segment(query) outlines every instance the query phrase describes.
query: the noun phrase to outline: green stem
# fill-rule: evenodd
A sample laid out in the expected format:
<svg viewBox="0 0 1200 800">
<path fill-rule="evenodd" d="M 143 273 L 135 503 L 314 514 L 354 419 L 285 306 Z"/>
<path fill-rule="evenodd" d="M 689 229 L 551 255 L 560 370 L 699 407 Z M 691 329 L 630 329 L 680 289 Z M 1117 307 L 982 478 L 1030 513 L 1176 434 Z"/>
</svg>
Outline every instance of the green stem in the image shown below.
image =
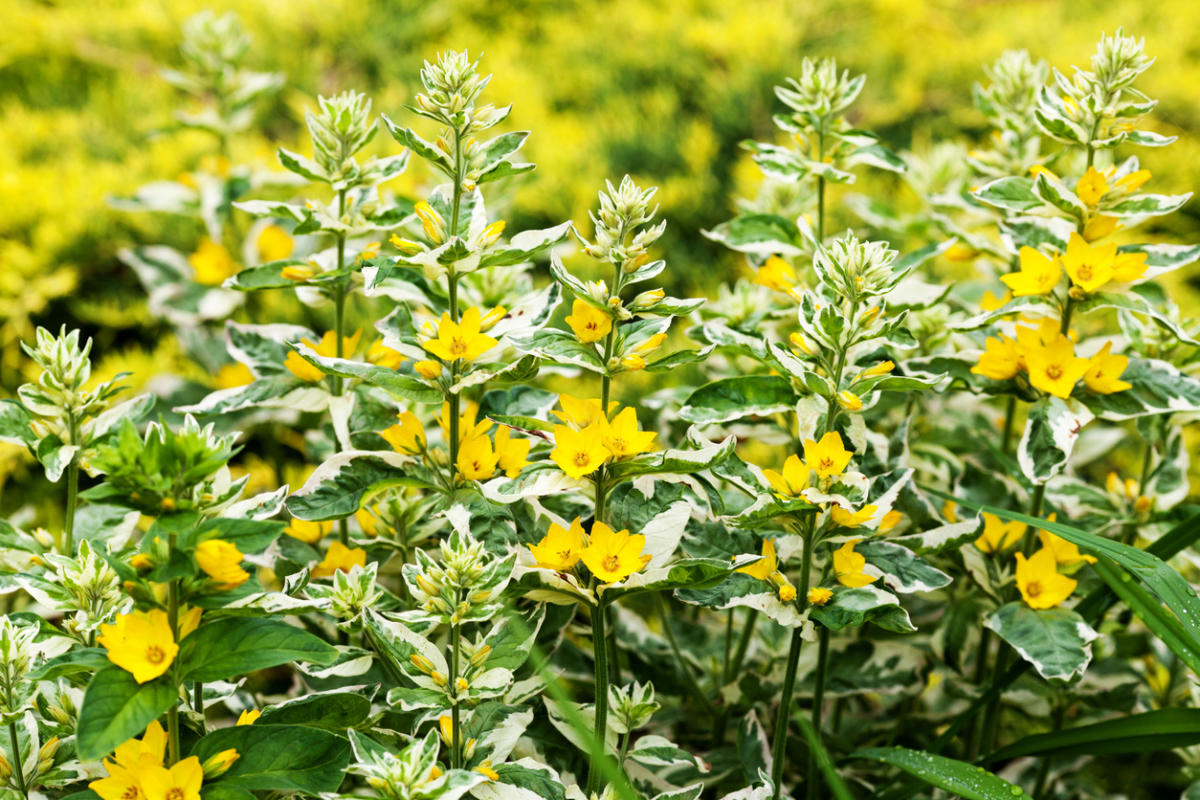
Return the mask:
<svg viewBox="0 0 1200 800">
<path fill-rule="evenodd" d="M 685 660 L 673 631 L 671 627 L 666 603 L 662 598 L 661 594 L 657 593 L 655 595 L 662 624 L 668 643 L 678 665 L 688 689 L 704 708 L 706 713 L 711 719 L 715 719 L 716 713 L 710 701 L 699 684 L 690 666 Z"/>
<path fill-rule="evenodd" d="M 452 694 L 452 705 L 451 709 L 452 721 L 451 754 L 451 767 L 458 770 L 463 767 L 461 734 L 460 725 L 460 708 L 458 700 L 458 693 L 459 661 L 461 642 L 461 626 L 453 622 L 450 629 L 451 643 L 451 652 L 449 684 Z"/>
<path fill-rule="evenodd" d="M 818 176 L 817 181 L 817 239 L 818 243 L 823 243 L 824 237 L 825 205 L 825 186 L 826 182 L 824 176 Z"/>
<path fill-rule="evenodd" d="M 452 496 L 457 485 L 458 469 L 457 461 L 460 445 L 460 426 L 461 400 L 458 392 L 451 392 L 448 398 L 449 412 L 449 433 L 450 441 L 448 445 L 450 457 L 449 469 L 450 479 L 450 492 Z M 449 274 L 448 281 L 449 312 L 453 322 L 458 322 L 459 318 L 458 287 L 458 277 L 453 274 Z M 449 385 L 453 385 L 456 379 L 457 362 L 451 362 L 448 366 L 451 375 Z M 456 188 L 455 225 L 457 218 L 457 210 L 458 192 Z"/>
<path fill-rule="evenodd" d="M 818 660 L 815 677 L 815 683 L 812 712 L 812 722 L 814 731 L 819 735 L 822 729 L 822 721 L 825 683 L 827 674 L 829 642 L 829 629 L 823 626 L 819 626 Z M 820 788 L 820 779 L 815 749 L 810 749 L 808 766 L 807 785 L 806 793 L 808 800 L 814 800 L 819 796 Z"/>
<path fill-rule="evenodd" d="M 1036 798 L 1041 797 L 1045 790 L 1052 759 L 1050 755 L 1046 754 L 1041 759 L 1033 793 L 1031 797 Z M 1065 715 L 1067 703 L 1056 697 L 1055 706 L 1052 723 L 1051 734 L 1061 729 Z"/>
<path fill-rule="evenodd" d="M 754 630 L 759 618 L 759 612 L 755 609 L 751 608 L 747 611 L 746 620 L 731 667 L 725 677 L 725 682 L 729 683 L 740 670 L 747 654 Z"/>
<path fill-rule="evenodd" d="M 178 762 L 180 757 L 180 735 L 178 701 L 177 697 L 167 710 L 168 744 L 168 767 Z M 179 582 L 177 578 L 168 583 L 167 613 L 169 626 L 174 639 L 178 642 Z M 172 666 L 171 674 L 177 687 L 178 685 L 179 658 L 176 658 Z M 168 564 L 175 545 L 175 533 L 169 537 L 168 558 Z"/>
<path fill-rule="evenodd" d="M 981 686 L 985 677 L 987 664 L 989 660 L 989 654 L 992 635 L 989 628 L 981 628 L 978 651 L 975 663 L 974 682 L 975 686 Z M 968 739 L 966 749 L 968 762 L 974 762 L 978 755 L 979 741 L 981 732 L 979 724 L 972 724 L 968 733 Z"/>
<path fill-rule="evenodd" d="M 23 772 L 23 758 L 19 746 L 18 734 L 15 720 L 8 723 L 8 727 L 11 745 L 11 752 L 13 757 L 11 765 L 18 790 L 22 796 L 28 798 L 28 787 Z"/>
<path fill-rule="evenodd" d="M 205 715 L 203 700 L 203 683 L 196 680 L 193 684 L 193 710 L 200 715 L 202 730 L 205 726 L 204 714 Z"/>
<path fill-rule="evenodd" d="M 723 682 L 728 681 L 729 677 L 733 650 L 732 644 L 734 617 L 734 609 L 727 610 L 726 628 L 725 632 L 722 673 Z"/>
<path fill-rule="evenodd" d="M 1015 395 L 1009 397 L 1007 401 L 1001 452 L 1006 455 L 1010 452 L 1015 424 L 1016 409 L 1017 399 Z"/>
<path fill-rule="evenodd" d="M 607 643 L 605 606 L 602 601 L 592 608 L 592 612 L 595 700 L 594 736 L 598 752 L 593 752 L 589 767 L 587 784 L 589 794 L 595 793 L 599 788 L 601 775 L 600 760 L 607 757 L 605 750 L 608 707 L 608 686 Z"/>
<path fill-rule="evenodd" d="M 68 556 L 74 556 L 75 552 L 74 539 L 74 525 L 77 505 L 79 476 L 79 452 L 77 451 L 72 457 L 67 469 L 67 495 L 66 516 L 64 520 L 63 553 Z M 70 444 L 79 445 L 78 423 L 74 414 L 70 411 L 67 416 Z"/>
<path fill-rule="evenodd" d="M 1028 516 L 1035 517 L 1041 516 L 1046 488 L 1046 484 L 1040 483 L 1035 486 L 1030 505 Z M 1037 535 L 1037 528 L 1030 526 L 1026 528 L 1022 543 L 1022 552 L 1027 556 L 1031 555 Z"/>
<path fill-rule="evenodd" d="M 1060 330 L 1063 335 L 1068 335 L 1075 304 L 1073 299 L 1068 295 L 1062 311 L 1062 316 Z"/>
<path fill-rule="evenodd" d="M 343 277 L 339 277 L 334 290 L 336 355 L 339 359 L 344 357 L 344 347 L 343 343 L 345 308 L 348 280 Z M 339 273 L 345 268 L 345 249 L 346 237 L 344 233 L 339 233 L 336 238 L 337 269 Z M 344 379 L 340 376 L 332 376 L 333 394 L 340 396 L 344 389 Z M 338 194 L 338 217 L 340 222 L 345 212 L 346 190 L 342 189 Z"/>
<path fill-rule="evenodd" d="M 801 633 L 802 628 L 796 627 L 792 634 L 780 704 L 774 732 L 772 778 L 774 787 L 772 800 L 779 800 L 782 792 L 782 778 L 788 728 L 791 717 L 791 706 L 795 685 L 797 668 L 803 640 Z M 804 535 L 804 546 L 800 582 L 797 592 L 796 604 L 799 612 L 803 612 L 807 604 L 807 597 L 811 575 L 813 543 L 815 538 L 815 517 L 809 514 Z"/>
</svg>

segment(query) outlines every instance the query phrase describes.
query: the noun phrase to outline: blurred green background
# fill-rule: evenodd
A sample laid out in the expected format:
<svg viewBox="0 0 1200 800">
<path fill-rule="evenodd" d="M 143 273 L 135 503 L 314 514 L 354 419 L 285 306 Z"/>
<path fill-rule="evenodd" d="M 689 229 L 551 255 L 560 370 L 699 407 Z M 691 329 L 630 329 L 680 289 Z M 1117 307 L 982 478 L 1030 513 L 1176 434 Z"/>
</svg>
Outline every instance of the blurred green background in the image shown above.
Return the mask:
<svg viewBox="0 0 1200 800">
<path fill-rule="evenodd" d="M 773 86 L 797 71 L 803 56 L 835 56 L 844 67 L 869 75 L 866 89 L 851 113 L 857 125 L 875 130 L 892 149 L 920 152 L 945 139 L 973 141 L 986 134 L 970 102 L 971 83 L 982 78 L 981 67 L 1007 49 L 1022 48 L 1062 69 L 1087 62 L 1102 31 L 1142 35 L 1157 63 L 1138 86 L 1162 103 L 1147 127 L 1181 137 L 1175 147 L 1138 154 L 1154 173 L 1156 191 L 1186 191 L 1200 184 L 1200 115 L 1194 87 L 1200 83 L 1200 5 L 1178 0 L 947 2 L 908 0 L 676 0 L 672 2 L 535 0 L 526 3 L 327 0 L 169 2 L 102 0 L 90 3 L 0 0 L 0 231 L 0 385 L 7 396 L 25 378 L 17 343 L 37 326 L 77 325 L 96 336 L 101 372 L 134 371 L 137 386 L 159 373 L 196 374 L 164 327 L 148 317 L 139 283 L 114 254 L 129 243 L 163 241 L 191 253 L 201 230 L 158 215 L 132 215 L 107 208 L 106 199 L 151 180 L 178 177 L 211 151 L 210 138 L 166 130 L 183 98 L 156 74 L 161 66 L 178 66 L 179 24 L 199 9 L 236 10 L 255 43 L 246 67 L 285 73 L 287 87 L 259 113 L 258 134 L 234 142 L 233 159 L 273 165 L 276 144 L 310 153 L 301 119 L 317 94 L 357 88 L 373 97 L 376 110 L 412 124 L 402 107 L 415 93 L 421 62 L 448 47 L 483 54 L 481 70 L 495 74 L 485 99 L 515 105 L 511 126 L 534 131 L 523 155 L 539 165 L 533 175 L 501 190 L 511 230 L 548 225 L 570 217 L 583 226 L 603 180 L 627 173 L 656 186 L 669 229 L 661 244 L 680 291 L 706 293 L 744 268 L 739 258 L 703 238 L 699 232 L 731 216 L 738 197 L 753 196 L 761 180 L 738 144 L 743 138 L 772 138 Z M 914 201 L 902 181 L 872 176 L 850 190 L 883 194 L 898 205 Z M 1196 211 L 1186 208 L 1153 234 L 1183 241 L 1196 239 Z M 431 176 L 417 168 L 392 185 L 412 192 Z M 395 143 L 381 135 L 371 147 L 394 153 Z M 855 220 L 838 212 L 834 194 L 834 230 Z M 20 453 L 5 449 L 10 466 Z"/>
</svg>

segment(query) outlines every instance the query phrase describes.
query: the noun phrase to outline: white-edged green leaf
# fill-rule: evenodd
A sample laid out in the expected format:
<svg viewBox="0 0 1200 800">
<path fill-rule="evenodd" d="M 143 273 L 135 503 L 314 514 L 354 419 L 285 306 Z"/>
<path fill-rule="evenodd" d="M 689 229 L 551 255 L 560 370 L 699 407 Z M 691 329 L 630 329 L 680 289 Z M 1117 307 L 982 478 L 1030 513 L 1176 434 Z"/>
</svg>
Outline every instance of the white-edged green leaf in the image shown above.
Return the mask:
<svg viewBox="0 0 1200 800">
<path fill-rule="evenodd" d="M 1066 400 L 1056 397 L 1045 397 L 1030 407 L 1025 428 L 1018 449 L 1018 462 L 1024 475 L 1033 483 L 1044 483 L 1061 472 L 1066 466 L 1083 427 L 1094 418 L 1092 412 L 1081 402 L 1072 398 Z"/>
<path fill-rule="evenodd" d="M 990 614 L 984 624 L 1016 649 L 1024 659 L 1031 663 L 1043 678 L 1068 681 L 1083 673 L 1092 658 L 1091 643 L 1098 635 L 1075 611 L 1063 608 L 1033 609 L 1018 600 L 1002 606 Z"/>
</svg>

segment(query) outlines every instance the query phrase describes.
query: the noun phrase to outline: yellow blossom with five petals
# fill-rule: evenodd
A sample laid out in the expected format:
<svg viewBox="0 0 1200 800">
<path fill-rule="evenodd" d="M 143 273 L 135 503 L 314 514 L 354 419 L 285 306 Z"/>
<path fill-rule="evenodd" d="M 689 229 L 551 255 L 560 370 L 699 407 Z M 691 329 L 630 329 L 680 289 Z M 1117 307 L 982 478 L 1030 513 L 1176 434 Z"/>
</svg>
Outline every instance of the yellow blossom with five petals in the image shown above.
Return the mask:
<svg viewBox="0 0 1200 800">
<path fill-rule="evenodd" d="M 852 453 L 844 448 L 840 434 L 835 431 L 829 431 L 818 441 L 810 439 L 805 441 L 803 447 L 805 464 L 822 479 L 831 478 L 842 474 L 852 457 Z"/>
<path fill-rule="evenodd" d="M 1089 360 L 1074 355 L 1074 345 L 1069 338 L 1060 334 L 1054 341 L 1039 347 L 1031 348 L 1025 352 L 1024 359 L 1029 373 L 1030 383 L 1036 388 L 1048 394 L 1064 399 L 1070 396 L 1076 383 L 1088 371 Z"/>
<path fill-rule="evenodd" d="M 464 312 L 460 322 L 454 322 L 448 312 L 444 313 L 436 328 L 436 337 L 426 340 L 422 345 L 424 349 L 445 362 L 451 362 L 459 360 L 473 361 L 497 345 L 499 341 L 481 332 L 481 310 L 477 307 L 471 307 Z"/>
<path fill-rule="evenodd" d="M 1028 246 L 1024 246 L 1019 250 L 1020 271 L 1001 276 L 1001 280 L 1011 289 L 1014 296 L 1019 297 L 1047 294 L 1055 288 L 1061 276 L 1061 268 L 1058 261 Z"/>
<path fill-rule="evenodd" d="M 865 557 L 855 551 L 854 547 L 862 539 L 849 539 L 841 547 L 833 552 L 833 566 L 836 578 L 842 585 L 852 588 L 863 587 L 877 580 L 877 576 L 868 575 L 864 571 L 866 564 Z"/>
<path fill-rule="evenodd" d="M 763 470 L 763 475 L 773 490 L 782 495 L 789 497 L 798 497 L 804 489 L 808 488 L 812 470 L 797 455 L 791 454 L 785 461 L 781 472 L 769 469 Z"/>
<path fill-rule="evenodd" d="M 554 445 L 549 457 L 571 478 L 580 478 L 590 474 L 600 467 L 609 457 L 610 453 L 603 443 L 603 429 L 600 423 L 596 422 L 579 431 L 564 425 L 553 425 Z"/>
<path fill-rule="evenodd" d="M 1129 389 L 1133 385 L 1120 379 L 1129 363 L 1128 357 L 1121 355 L 1111 355 L 1112 342 L 1108 341 L 1099 352 L 1087 360 L 1087 369 L 1083 376 L 1086 386 L 1093 391 L 1100 394 L 1111 394 Z"/>
<path fill-rule="evenodd" d="M 131 673 L 137 683 L 143 684 L 164 674 L 173 662 L 178 650 L 166 612 L 159 608 L 147 612 L 137 611 L 117 616 L 113 624 L 101 626 L 97 642 L 106 648 L 109 660 L 126 671 Z"/>
<path fill-rule="evenodd" d="M 1046 609 L 1058 606 L 1069 597 L 1077 584 L 1075 580 L 1059 573 L 1054 552 L 1048 548 L 1043 547 L 1027 559 L 1022 553 L 1017 553 L 1016 582 L 1023 599 L 1032 609 Z"/>
<path fill-rule="evenodd" d="M 613 458 L 626 458 L 650 451 L 657 434 L 653 431 L 640 431 L 635 411 L 631 406 L 621 410 L 610 422 L 600 418 L 599 423 L 602 443 Z"/>
<path fill-rule="evenodd" d="M 652 558 L 649 554 L 644 554 L 645 536 L 640 534 L 630 534 L 628 530 L 614 531 L 605 523 L 597 521 L 593 523 L 587 546 L 581 554 L 581 559 L 595 577 L 603 583 L 613 583 L 622 580 L 644 568 Z"/>
<path fill-rule="evenodd" d="M 1018 543 L 1027 529 L 1027 525 L 1019 522 L 1006 522 L 995 514 L 983 512 L 984 527 L 982 533 L 975 541 L 976 547 L 984 553 L 990 554 L 1006 550 Z"/>
<path fill-rule="evenodd" d="M 608 335 L 612 329 L 612 317 L 607 312 L 597 308 L 577 297 L 572 304 L 572 314 L 567 316 L 565 320 L 581 343 L 594 343 Z"/>
<path fill-rule="evenodd" d="M 539 567 L 560 571 L 571 570 L 580 559 L 586 544 L 586 539 L 580 518 L 576 517 L 567 529 L 556 523 L 551 524 L 547 533 L 538 544 L 528 546 Z"/>
</svg>

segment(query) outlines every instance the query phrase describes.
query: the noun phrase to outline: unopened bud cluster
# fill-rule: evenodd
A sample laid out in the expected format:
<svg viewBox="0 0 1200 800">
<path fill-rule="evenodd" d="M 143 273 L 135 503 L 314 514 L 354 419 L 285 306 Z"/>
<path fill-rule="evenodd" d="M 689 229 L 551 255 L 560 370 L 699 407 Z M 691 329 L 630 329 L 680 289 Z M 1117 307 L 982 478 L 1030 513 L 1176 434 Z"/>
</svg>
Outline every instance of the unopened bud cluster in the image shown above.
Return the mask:
<svg viewBox="0 0 1200 800">
<path fill-rule="evenodd" d="M 312 139 L 314 158 L 333 184 L 350 180 L 359 174 L 360 168 L 354 157 L 372 138 L 376 130 L 376 121 L 371 118 L 371 100 L 359 92 L 350 90 L 331 97 L 318 97 L 318 112 L 306 111 L 306 122 Z"/>
<path fill-rule="evenodd" d="M 100 625 L 109 621 L 118 614 L 128 611 L 133 601 L 122 591 L 120 578 L 107 561 L 98 555 L 89 541 L 83 539 L 80 543 L 77 556 L 73 558 L 51 553 L 45 555 L 44 560 L 53 571 L 44 578 L 62 590 L 62 594 L 51 595 L 38 591 L 35 586 L 28 587 L 42 603 L 63 613 L 62 628 L 90 647 Z"/>
<path fill-rule="evenodd" d="M 32 702 L 33 687 L 27 679 L 37 653 L 34 641 L 37 632 L 37 627 L 20 625 L 6 616 L 0 619 L 0 713 L 0 722 L 8 723 L 17 718 Z"/>
<path fill-rule="evenodd" d="M 806 57 L 802 60 L 799 78 L 787 78 L 788 87 L 776 87 L 776 95 L 789 107 L 800 114 L 821 118 L 827 118 L 840 113 L 850 106 L 858 96 L 864 84 L 863 76 L 851 76 L 848 70 L 844 70 L 839 73 L 835 59 L 829 58 L 814 60 Z"/>
<path fill-rule="evenodd" d="M 652 683 L 635 683 L 625 686 L 609 685 L 610 726 L 619 734 L 627 734 L 645 726 L 654 714 L 661 707 L 655 698 L 655 691 Z"/>
<path fill-rule="evenodd" d="M 250 39 L 234 13 L 230 12 L 219 16 L 210 10 L 204 10 L 194 15 L 184 22 L 182 29 L 183 39 L 180 47 L 181 53 L 190 66 L 199 74 L 212 76 L 218 81 L 221 75 L 241 62 L 250 47 Z"/>
<path fill-rule="evenodd" d="M 899 278 L 894 269 L 897 252 L 889 248 L 885 242 L 865 242 L 858 239 L 850 232 L 817 251 L 815 265 L 825 286 L 843 301 L 856 302 L 861 298 L 883 295 L 893 287 Z"/>
<path fill-rule="evenodd" d="M 649 225 L 657 215 L 658 205 L 651 206 L 651 201 L 657 189 L 653 187 L 642 189 L 627 174 L 617 187 L 606 181 L 607 189 L 599 194 L 600 209 L 596 212 L 588 212 L 594 227 L 595 242 L 590 243 L 581 239 L 586 253 L 593 258 L 611 263 L 627 274 L 634 271 L 649 261 L 648 249 L 663 235 L 667 222 L 661 221 L 655 225 Z"/>
<path fill-rule="evenodd" d="M 327 599 L 331 602 L 327 612 L 344 623 L 350 623 L 350 627 L 357 627 L 354 623 L 359 619 L 363 611 L 372 607 L 383 597 L 383 591 L 376 585 L 378 565 L 373 562 L 364 567 L 355 564 L 349 571 L 338 570 L 334 573 L 331 584 L 310 584 L 305 591 L 315 599 Z"/>
<path fill-rule="evenodd" d="M 363 777 L 376 796 L 388 800 L 409 800 L 438 796 L 426 792 L 425 786 L 443 775 L 436 763 L 437 747 L 436 739 L 429 740 L 436 735 L 431 731 L 424 740 L 415 740 L 398 753 L 389 752 L 378 749 L 355 748 L 356 761 L 349 768 L 349 772 Z"/>
<path fill-rule="evenodd" d="M 440 558 L 437 562 L 423 551 L 417 551 L 417 564 L 405 565 L 404 578 L 414 599 L 423 610 L 450 624 L 458 624 L 468 619 L 487 614 L 492 610 L 511 573 L 511 559 L 500 560 L 489 553 L 478 540 L 456 533 L 440 544 Z"/>
<path fill-rule="evenodd" d="M 106 409 L 112 396 L 119 390 L 113 387 L 113 380 L 90 390 L 83 389 L 91 375 L 90 350 L 93 342 L 89 339 L 81 346 L 79 330 L 67 331 L 64 325 L 57 337 L 44 328 L 37 328 L 35 346 L 31 347 L 22 342 L 21 347 L 42 371 L 35 384 L 25 384 L 18 389 L 18 397 L 22 405 L 34 418 L 31 425 L 38 438 L 55 435 L 65 444 L 85 445 L 78 425 L 86 418 L 97 415 Z"/>
<path fill-rule="evenodd" d="M 492 76 L 478 76 L 477 61 L 472 61 L 466 51 L 447 51 L 439 54 L 436 63 L 426 62 L 421 72 L 421 80 L 425 91 L 416 95 L 416 107 L 421 113 L 452 128 L 460 138 L 489 129 L 505 118 L 509 112 L 507 108 L 496 109 L 491 103 L 476 107 L 476 102 Z"/>
<path fill-rule="evenodd" d="M 997 127 L 1023 134 L 1033 129 L 1033 114 L 1039 92 L 1049 78 L 1049 68 L 1045 61 L 1032 59 L 1026 50 L 1007 50 L 991 65 L 984 66 L 985 74 L 991 83 L 986 87 L 976 85 L 975 90 L 976 105 Z"/>
</svg>

